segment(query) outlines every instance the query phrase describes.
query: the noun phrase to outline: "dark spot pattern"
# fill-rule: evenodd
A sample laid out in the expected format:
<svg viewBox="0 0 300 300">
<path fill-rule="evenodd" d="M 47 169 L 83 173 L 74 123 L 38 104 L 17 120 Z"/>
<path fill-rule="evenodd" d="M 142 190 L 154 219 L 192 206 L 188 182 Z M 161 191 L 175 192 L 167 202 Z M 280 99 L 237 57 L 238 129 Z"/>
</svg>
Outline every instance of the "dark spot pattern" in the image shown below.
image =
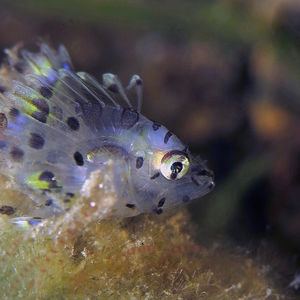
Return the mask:
<svg viewBox="0 0 300 300">
<path fill-rule="evenodd" d="M 182 200 L 185 204 L 186 203 L 190 201 L 190 197 L 186 195 L 184 196 L 183 196 Z"/>
<path fill-rule="evenodd" d="M 132 127 L 138 122 L 139 118 L 139 113 L 134 110 L 126 108 L 124 108 L 121 115 L 121 126 L 126 129 L 130 129 Z"/>
<path fill-rule="evenodd" d="M 34 99 L 32 102 L 32 104 L 38 108 L 40 112 L 46 115 L 46 117 L 49 113 L 50 112 L 49 105 L 46 100 L 42 99 L 43 98 L 37 98 L 39 99 Z"/>
<path fill-rule="evenodd" d="M 166 199 L 164 196 L 163 198 L 159 200 L 158 204 L 158 208 L 161 207 L 163 207 L 164 204 Z"/>
<path fill-rule="evenodd" d="M 152 180 L 160 176 L 160 173 L 158 172 L 156 173 L 152 176 L 149 178 Z"/>
<path fill-rule="evenodd" d="M 157 208 L 153 209 L 154 212 L 159 215 L 160 214 L 164 211 L 163 210 L 162 208 Z"/>
<path fill-rule="evenodd" d="M 0 87 L 0 93 L 4 93 L 6 91 L 5 87 L 1 86 Z"/>
<path fill-rule="evenodd" d="M 0 213 L 3 214 L 7 215 L 11 215 L 15 213 L 15 209 L 14 208 L 10 206 L 5 205 L 1 207 L 0 208 Z"/>
<path fill-rule="evenodd" d="M 32 114 L 31 116 L 38 121 L 42 123 L 46 123 L 47 121 L 47 119 L 48 113 L 46 113 L 41 111 L 37 111 L 33 113 Z"/>
<path fill-rule="evenodd" d="M 117 84 L 112 84 L 108 86 L 107 89 L 112 92 L 115 93 L 119 93 L 119 90 Z"/>
<path fill-rule="evenodd" d="M 40 135 L 36 133 L 31 133 L 31 136 L 28 142 L 28 144 L 31 148 L 38 149 L 42 149 L 45 143 L 45 142 L 44 138 Z"/>
<path fill-rule="evenodd" d="M 155 122 L 153 122 L 152 127 L 154 131 L 157 131 L 161 126 L 161 125 Z"/>
<path fill-rule="evenodd" d="M 67 119 L 67 123 L 70 129 L 74 131 L 75 131 L 79 130 L 80 124 L 78 120 L 76 120 L 78 119 L 74 117 L 70 117 Z"/>
<path fill-rule="evenodd" d="M 43 85 L 40 89 L 40 94 L 44 97 L 48 99 L 50 99 L 51 98 L 53 94 L 52 90 L 48 87 L 44 86 Z"/>
<path fill-rule="evenodd" d="M 132 209 L 135 208 L 135 204 L 127 203 L 126 206 L 127 207 Z"/>
<path fill-rule="evenodd" d="M 48 199 L 47 201 L 46 199 L 45 206 L 51 206 L 53 204 L 53 200 L 52 199 Z"/>
<path fill-rule="evenodd" d="M 75 196 L 75 194 L 71 192 L 67 192 L 66 195 L 67 197 L 71 197 L 71 198 Z"/>
<path fill-rule="evenodd" d="M 164 139 L 164 143 L 167 144 L 170 138 L 173 134 L 169 131 L 168 131 L 165 136 Z"/>
<path fill-rule="evenodd" d="M 143 83 L 144 82 L 140 79 L 137 79 L 136 82 L 137 85 L 141 86 Z"/>
<path fill-rule="evenodd" d="M 5 114 L 4 113 L 0 113 L 0 128 L 6 128 L 7 126 L 7 119 Z"/>
<path fill-rule="evenodd" d="M 20 113 L 21 112 L 17 109 L 13 107 L 13 108 L 10 109 L 9 114 L 11 117 L 17 117 Z"/>
<path fill-rule="evenodd" d="M 84 162 L 83 157 L 81 153 L 77 151 L 77 153 L 76 151 L 73 155 L 75 161 L 78 166 L 83 166 L 84 164 Z"/>
<path fill-rule="evenodd" d="M 24 156 L 24 151 L 21 149 L 17 147 L 13 147 L 11 151 L 10 152 L 11 158 L 15 161 L 19 162 L 22 161 L 22 160 Z"/>
<path fill-rule="evenodd" d="M 143 161 L 144 161 L 143 157 L 137 157 L 136 162 L 136 168 L 139 169 L 143 166 Z"/>
<path fill-rule="evenodd" d="M 55 177 L 54 173 L 50 172 L 52 171 L 45 171 L 41 173 L 39 177 L 39 180 L 48 182 L 52 182 L 56 180 L 54 179 Z"/>
<path fill-rule="evenodd" d="M 39 180 L 47 182 L 49 182 L 49 189 L 54 188 L 61 188 L 57 185 L 57 181 L 56 181 L 54 173 L 53 173 L 50 171 L 45 171 L 41 173 L 39 177 Z"/>
<path fill-rule="evenodd" d="M 0 149 L 2 149 L 6 147 L 6 145 L 7 145 L 5 141 L 0 141 Z"/>
</svg>

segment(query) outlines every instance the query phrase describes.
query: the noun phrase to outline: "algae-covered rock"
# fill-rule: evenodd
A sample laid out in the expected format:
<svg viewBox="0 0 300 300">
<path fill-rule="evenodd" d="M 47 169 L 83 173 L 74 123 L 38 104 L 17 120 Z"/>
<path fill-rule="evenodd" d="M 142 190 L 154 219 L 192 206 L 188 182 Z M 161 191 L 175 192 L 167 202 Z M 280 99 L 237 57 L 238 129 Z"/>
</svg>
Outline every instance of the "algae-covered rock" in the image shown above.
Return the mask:
<svg viewBox="0 0 300 300">
<path fill-rule="evenodd" d="M 192 223 L 186 210 L 182 208 L 164 215 L 142 215 L 137 217 L 122 219 L 113 218 L 100 220 L 116 201 L 113 185 L 107 190 L 94 188 L 100 184 L 107 185 L 112 177 L 111 161 L 104 173 L 97 173 L 86 186 L 81 198 L 76 199 L 71 209 L 65 215 L 44 221 L 35 226 L 22 227 L 10 222 L 10 217 L 2 213 L 1 220 L 0 258 L 2 270 L 0 277 L 2 299 L 281 299 L 281 295 L 265 276 L 266 271 L 257 265 L 255 261 L 246 256 L 233 254 L 224 247 L 216 243 L 208 247 L 195 242 L 196 230 Z M 24 208 L 30 200 L 20 193 L 15 191 L 7 179 L 1 178 L 2 202 L 6 201 L 18 211 L 18 204 L 23 203 Z"/>
</svg>

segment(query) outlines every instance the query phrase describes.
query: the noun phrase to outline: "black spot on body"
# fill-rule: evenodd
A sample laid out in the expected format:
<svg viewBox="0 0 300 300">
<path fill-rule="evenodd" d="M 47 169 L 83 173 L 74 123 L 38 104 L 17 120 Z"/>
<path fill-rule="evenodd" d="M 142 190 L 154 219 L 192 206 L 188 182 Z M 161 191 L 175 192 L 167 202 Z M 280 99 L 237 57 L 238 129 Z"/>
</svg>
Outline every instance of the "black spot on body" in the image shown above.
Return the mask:
<svg viewBox="0 0 300 300">
<path fill-rule="evenodd" d="M 48 87 L 44 86 L 43 85 L 40 89 L 40 94 L 44 97 L 48 99 L 50 99 L 51 98 L 53 94 L 52 90 Z"/>
<path fill-rule="evenodd" d="M 112 84 L 108 86 L 107 89 L 112 92 L 115 93 L 119 93 L 119 90 L 117 85 L 116 84 Z"/>
<path fill-rule="evenodd" d="M 127 203 L 126 206 L 127 207 L 132 209 L 135 208 L 135 204 Z"/>
<path fill-rule="evenodd" d="M 138 169 L 142 167 L 143 165 L 143 161 L 144 161 L 143 157 L 137 157 L 136 162 L 136 168 Z"/>
<path fill-rule="evenodd" d="M 5 87 L 1 86 L 0 87 L 0 93 L 4 93 L 6 91 Z"/>
<path fill-rule="evenodd" d="M 160 199 L 158 203 L 158 208 L 160 207 L 164 207 L 163 206 L 165 202 L 166 198 L 165 197 L 161 199 Z"/>
<path fill-rule="evenodd" d="M 67 192 L 66 195 L 67 197 L 71 197 L 71 198 L 75 196 L 75 194 L 71 192 Z"/>
<path fill-rule="evenodd" d="M 149 178 L 152 180 L 160 176 L 160 173 L 158 172 L 156 173 L 152 176 Z"/>
<path fill-rule="evenodd" d="M 137 79 L 136 82 L 136 84 L 140 86 L 141 84 L 142 86 L 143 82 L 141 79 Z"/>
<path fill-rule="evenodd" d="M 7 119 L 5 114 L 4 113 L 0 113 L 0 128 L 6 128 L 7 126 Z"/>
<path fill-rule="evenodd" d="M 18 162 L 22 161 L 22 160 L 24 156 L 24 151 L 21 149 L 17 147 L 13 147 L 11 151 L 10 152 L 11 158 L 16 161 Z"/>
<path fill-rule="evenodd" d="M 162 208 L 156 208 L 152 210 L 159 215 L 160 214 L 164 211 L 163 210 Z"/>
<path fill-rule="evenodd" d="M 152 127 L 154 131 L 157 131 L 161 126 L 161 125 L 155 122 L 153 122 Z"/>
<path fill-rule="evenodd" d="M 35 111 L 37 112 L 34 112 L 31 116 L 38 121 L 42 123 L 46 123 L 47 121 L 47 119 L 48 113 L 43 112 L 39 111 Z"/>
<path fill-rule="evenodd" d="M 73 155 L 75 161 L 78 166 L 83 166 L 84 164 L 84 162 L 83 157 L 81 153 L 77 151 L 77 153 L 76 151 Z"/>
<path fill-rule="evenodd" d="M 21 112 L 17 109 L 13 107 L 13 108 L 10 109 L 9 114 L 11 117 L 17 117 L 20 113 Z"/>
<path fill-rule="evenodd" d="M 134 110 L 128 109 L 129 108 L 124 108 L 121 115 L 121 126 L 126 129 L 130 129 L 132 127 L 138 122 L 139 118 L 139 113 Z"/>
<path fill-rule="evenodd" d="M 76 131 L 79 129 L 80 125 L 79 120 L 78 122 L 77 118 L 73 117 L 69 117 L 67 120 L 67 123 L 70 129 Z"/>
<path fill-rule="evenodd" d="M 56 181 L 54 173 L 53 173 L 50 171 L 44 171 L 44 172 L 40 174 L 39 179 L 39 180 L 47 182 L 49 182 L 49 189 L 54 188 L 61 188 L 57 185 L 57 181 Z"/>
<path fill-rule="evenodd" d="M 55 175 L 50 171 L 45 171 L 41 173 L 39 177 L 39 180 L 48 182 L 52 182 L 54 179 Z"/>
<path fill-rule="evenodd" d="M 10 206 L 5 205 L 1 207 L 0 208 L 0 213 L 3 214 L 7 215 L 11 215 L 15 213 L 15 209 L 14 208 Z"/>
<path fill-rule="evenodd" d="M 37 107 L 40 111 L 40 112 L 45 114 L 46 116 L 48 115 L 50 111 L 49 106 L 46 100 L 45 100 L 41 98 L 37 98 L 39 99 L 34 99 L 32 102 L 33 105 Z"/>
<path fill-rule="evenodd" d="M 186 203 L 190 201 L 190 197 L 186 195 L 184 196 L 183 196 L 182 200 L 185 204 Z"/>
<path fill-rule="evenodd" d="M 28 142 L 28 143 L 31 148 L 38 149 L 42 149 L 44 145 L 45 141 L 43 137 L 36 133 L 31 133 L 31 136 Z"/>
<path fill-rule="evenodd" d="M 51 206 L 53 204 L 53 200 L 52 199 L 48 199 L 47 201 L 46 199 L 45 206 Z"/>
<path fill-rule="evenodd" d="M 169 131 L 168 131 L 165 136 L 164 139 L 164 143 L 167 144 L 170 138 L 173 134 Z"/>
</svg>

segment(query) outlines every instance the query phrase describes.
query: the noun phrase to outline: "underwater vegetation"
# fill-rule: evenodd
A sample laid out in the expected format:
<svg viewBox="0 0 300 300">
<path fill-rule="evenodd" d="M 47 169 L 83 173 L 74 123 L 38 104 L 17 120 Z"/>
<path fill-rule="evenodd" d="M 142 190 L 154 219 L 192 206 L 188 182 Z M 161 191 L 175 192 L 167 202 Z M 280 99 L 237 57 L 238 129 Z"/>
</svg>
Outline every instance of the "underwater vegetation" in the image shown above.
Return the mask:
<svg viewBox="0 0 300 300">
<path fill-rule="evenodd" d="M 29 226 L 25 228 L 10 223 L 4 215 L 1 219 L 0 259 L 1 265 L 0 285 L 1 289 L 1 299 L 157 299 L 241 299 L 283 299 L 283 296 L 268 276 L 271 270 L 260 266 L 245 251 L 233 252 L 217 241 L 211 246 L 203 245 L 195 240 L 195 228 L 186 209 L 170 213 L 165 217 L 153 214 L 124 219 L 113 218 L 96 222 L 104 208 L 91 207 L 91 199 L 101 197 L 103 203 L 109 203 L 117 195 L 112 188 L 109 194 L 97 189 L 99 182 L 112 185 L 113 167 L 112 163 L 105 170 L 105 175 L 98 174 L 97 183 L 90 186 L 90 197 L 82 197 L 65 216 L 61 216 L 54 220 L 45 220 L 43 226 Z M 16 198 L 21 202 L 29 201 L 26 196 L 12 189 L 10 182 L 6 178 L 1 178 L 4 199 L 11 199 L 12 204 L 17 205 Z"/>
<path fill-rule="evenodd" d="M 148 1 L 40 0 L 8 1 L 3 0 L 0 13 L 0 49 L 8 49 L 20 41 L 32 52 L 40 51 L 34 46 L 39 39 L 57 49 L 61 43 L 68 49 L 76 70 L 89 72 L 99 80 L 104 72 L 116 73 L 125 84 L 133 73 L 143 77 L 144 99 L 142 114 L 164 125 L 190 147 L 191 152 L 208 160 L 208 166 L 214 171 L 216 186 L 213 192 L 185 206 L 167 209 L 161 214 L 142 214 L 136 217 L 99 220 L 117 199 L 112 179 L 116 166 L 113 160 L 86 182 L 85 192 L 71 198 L 69 209 L 64 214 L 42 219 L 21 219 L 34 211 L 32 196 L 26 189 L 20 190 L 13 181 L 1 174 L 0 219 L 0 299 L 234 299 L 299 299 L 300 208 L 299 203 L 299 99 L 300 53 L 299 34 L 300 6 L 297 0 Z M 105 183 L 111 190 L 97 189 Z M 1 62 L 5 61 L 5 52 L 0 55 Z M 93 198 L 106 199 L 100 203 Z"/>
<path fill-rule="evenodd" d="M 2 99 L 2 121 L 1 125 L 3 174 L 1 185 L 1 259 L 2 273 L 0 278 L 2 299 L 46 299 L 121 298 L 125 299 L 134 297 L 151 299 L 164 298 L 215 298 L 230 299 L 246 294 L 248 298 L 280 299 L 281 295 L 272 281 L 265 280 L 266 271 L 259 267 L 246 255 L 236 258 L 219 245 L 205 246 L 193 239 L 193 226 L 185 208 L 172 212 L 172 203 L 185 202 L 210 191 L 213 186 L 212 174 L 200 160 L 192 166 L 185 146 L 167 130 L 157 123 L 148 121 L 141 116 L 133 122 L 131 117 L 124 118 L 124 112 L 139 115 L 133 108 L 121 109 L 114 102 L 112 108 L 101 102 L 106 94 L 105 86 L 95 86 L 87 90 L 86 74 L 82 79 L 69 71 L 71 63 L 64 48 L 59 48 L 59 56 L 46 45 L 41 44 L 41 54 L 22 53 L 26 60 L 19 60 L 17 49 L 7 50 L 9 64 L 3 64 L 1 69 Z M 42 161 L 45 143 L 62 151 L 73 149 L 71 142 L 79 128 L 86 131 L 79 133 L 76 148 L 92 146 L 80 160 L 73 154 L 75 162 L 71 163 L 66 153 L 63 161 L 54 155 L 48 160 L 50 151 Z M 124 166 L 132 158 L 125 159 L 123 153 L 127 150 L 119 145 L 120 136 L 130 145 L 137 144 L 139 156 L 134 157 L 134 172 L 127 172 Z M 136 219 L 105 219 L 109 217 L 129 216 L 154 210 L 158 216 L 144 215 Z M 79 104 L 76 117 L 69 116 L 73 103 Z M 149 164 L 145 179 L 139 171 L 148 160 Z M 131 181 L 138 184 L 138 197 L 131 190 Z M 124 136 L 134 126 L 138 128 L 126 140 Z M 122 89 L 111 73 L 110 79 L 117 88 Z M 91 109 L 80 102 L 88 99 L 92 105 Z M 106 143 L 97 146 L 92 139 L 94 133 L 96 141 Z M 97 89 L 102 93 L 100 98 L 93 96 Z M 116 119 L 131 126 L 121 127 Z M 156 193 L 158 189 L 159 203 L 155 205 Z M 59 70 L 53 66 L 61 64 L 65 67 Z M 234 276 L 243 271 L 243 279 Z M 60 104 L 61 110 L 60 115 L 55 114 Z M 227 273 L 227 264 L 231 265 L 230 274 Z M 144 133 L 135 142 L 140 130 Z M 90 168 L 81 169 L 84 165 L 90 163 Z M 165 177 L 159 182 L 156 174 Z M 103 116 L 101 127 L 97 118 Z M 83 87 L 90 93 L 83 95 Z M 94 111 L 99 112 L 99 116 L 92 115 Z M 151 166 L 158 163 L 158 170 Z M 56 128 L 56 136 L 50 133 Z M 121 185 L 125 185 L 125 197 L 123 190 Z M 60 137 L 63 131 L 64 143 Z M 143 149 L 148 155 L 141 155 Z M 44 139 L 48 134 L 52 139 Z M 107 109 L 106 117 L 102 110 Z M 99 155 L 100 162 L 94 159 Z M 166 217 L 161 218 L 163 210 Z M 92 95 L 97 101 L 90 100 Z M 63 124 L 65 118 L 68 126 Z M 167 145 L 169 141 L 173 148 Z"/>
</svg>

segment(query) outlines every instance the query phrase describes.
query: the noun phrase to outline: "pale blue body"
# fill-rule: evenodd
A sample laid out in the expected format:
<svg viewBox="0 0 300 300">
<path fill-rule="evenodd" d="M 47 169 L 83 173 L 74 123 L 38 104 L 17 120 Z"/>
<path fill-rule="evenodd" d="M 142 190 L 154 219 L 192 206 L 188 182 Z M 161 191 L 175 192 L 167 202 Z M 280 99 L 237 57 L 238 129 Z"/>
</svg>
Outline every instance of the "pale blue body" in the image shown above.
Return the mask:
<svg viewBox="0 0 300 300">
<path fill-rule="evenodd" d="M 44 208 L 38 202 L 40 209 L 40 216 L 44 217 L 52 214 L 63 213 L 66 208 L 63 199 L 68 195 L 80 195 L 81 188 L 94 170 L 100 170 L 110 158 L 115 162 L 114 179 L 118 194 L 118 203 L 114 212 L 114 216 L 130 216 L 145 212 L 155 211 L 159 214 L 164 210 L 200 197 L 211 191 L 214 185 L 212 172 L 208 170 L 201 160 L 195 161 L 183 143 L 163 126 L 149 120 L 140 113 L 141 101 L 136 107 L 132 105 L 117 77 L 111 74 L 104 74 L 102 85 L 86 73 L 75 73 L 66 50 L 61 46 L 58 53 L 42 43 L 40 54 L 24 52 L 20 58 L 16 52 L 8 51 L 10 68 L 14 79 L 3 94 L 0 110 L 6 119 L 7 125 L 1 129 L 1 143 L 6 145 L 1 148 L 2 166 L 1 171 L 13 177 L 19 188 L 41 195 L 55 199 L 54 204 Z M 136 74 L 130 82 L 129 88 L 136 88 L 137 97 L 141 99 L 141 80 Z M 21 64 L 24 69 L 21 73 L 14 70 L 16 63 Z"/>
</svg>

